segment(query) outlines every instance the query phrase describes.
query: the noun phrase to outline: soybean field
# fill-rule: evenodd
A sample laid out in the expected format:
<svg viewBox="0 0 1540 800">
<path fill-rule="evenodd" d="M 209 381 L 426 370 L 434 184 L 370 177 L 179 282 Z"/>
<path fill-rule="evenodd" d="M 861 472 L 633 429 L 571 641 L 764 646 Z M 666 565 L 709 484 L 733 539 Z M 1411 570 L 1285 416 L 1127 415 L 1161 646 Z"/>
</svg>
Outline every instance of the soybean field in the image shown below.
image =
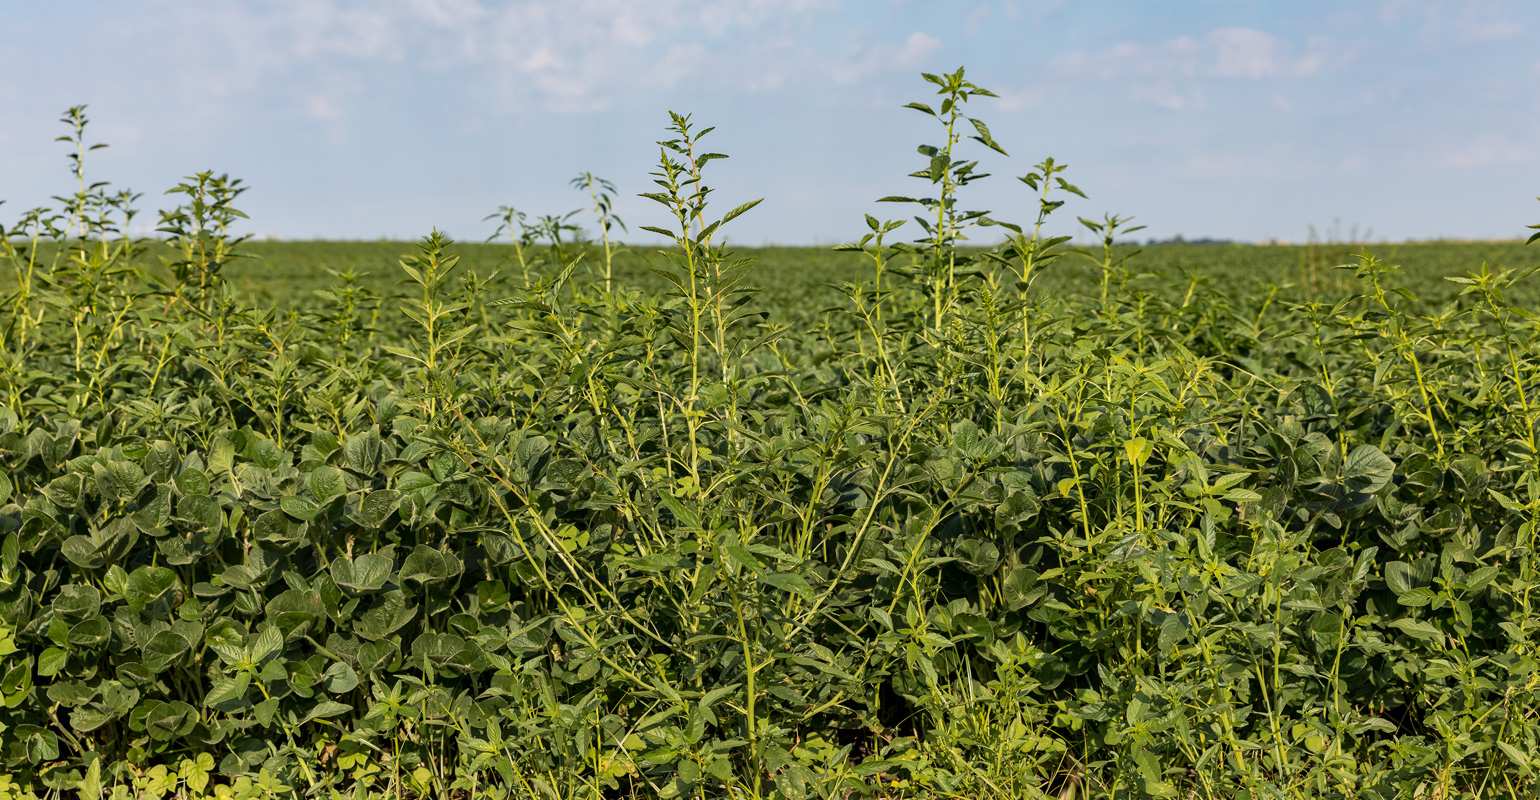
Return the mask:
<svg viewBox="0 0 1540 800">
<path fill-rule="evenodd" d="M 1136 222 L 1114 215 L 1078 221 L 1079 239 L 1054 236 L 1075 172 L 1050 159 L 1018 167 L 973 112 L 989 94 L 958 73 L 924 76 L 934 95 L 902 112 L 934 119 L 906 197 L 884 198 L 892 219 L 854 216 L 845 248 L 738 248 L 723 243 L 753 203 L 728 210 L 713 201 L 709 129 L 688 116 L 670 116 L 652 172 L 617 184 L 582 175 L 567 217 L 499 209 L 475 242 L 262 242 L 246 239 L 241 180 L 207 171 L 169 193 L 152 237 L 135 236 L 137 194 L 87 179 L 92 140 L 82 108 L 65 115 L 71 174 L 55 209 L 7 210 L 0 291 L 0 798 L 1056 798 L 1502 798 L 1540 796 L 1540 556 L 1540 326 L 1535 317 L 1540 246 L 1506 243 L 1136 246 Z M 983 168 L 1020 174 L 1027 220 L 965 209 Z M 621 189 L 656 200 L 651 217 L 619 220 L 613 207 Z"/>
</svg>

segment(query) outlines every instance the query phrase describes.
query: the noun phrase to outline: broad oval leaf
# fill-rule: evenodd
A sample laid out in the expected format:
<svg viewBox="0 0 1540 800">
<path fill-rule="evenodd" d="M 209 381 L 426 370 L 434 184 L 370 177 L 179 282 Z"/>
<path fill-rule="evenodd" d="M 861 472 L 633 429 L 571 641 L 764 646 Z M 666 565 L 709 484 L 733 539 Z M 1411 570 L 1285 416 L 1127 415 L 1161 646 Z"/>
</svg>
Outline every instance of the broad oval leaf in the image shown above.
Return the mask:
<svg viewBox="0 0 1540 800">
<path fill-rule="evenodd" d="M 79 501 L 83 483 L 82 476 L 78 474 L 68 474 L 50 481 L 45 490 L 45 495 L 51 503 L 62 508 L 73 508 Z"/>
<path fill-rule="evenodd" d="M 379 596 L 371 607 L 360 615 L 353 624 L 353 631 L 359 636 L 370 641 L 376 641 L 394 633 L 412 620 L 416 613 L 416 608 L 407 605 L 405 593 L 395 590 Z"/>
<path fill-rule="evenodd" d="M 1017 566 L 1006 572 L 1001 584 L 1001 593 L 1008 609 L 1015 612 L 1035 602 L 1046 593 L 1046 587 L 1039 587 L 1038 572 L 1023 566 Z"/>
<path fill-rule="evenodd" d="M 365 475 L 372 475 L 377 471 L 381 461 L 383 450 L 383 444 L 378 432 L 371 428 L 348 439 L 343 448 L 348 465 L 355 472 Z"/>
<path fill-rule="evenodd" d="M 84 648 L 96 648 L 108 642 L 111 637 L 111 624 L 104 617 L 96 617 L 78 623 L 71 627 L 67 635 L 67 640 L 72 646 Z"/>
<path fill-rule="evenodd" d="M 383 587 L 390 575 L 394 560 L 389 555 L 381 553 L 362 554 L 354 559 L 338 558 L 333 562 L 331 570 L 332 578 L 338 586 L 354 594 L 377 590 Z"/>
<path fill-rule="evenodd" d="M 150 483 L 150 479 L 138 464 L 130 462 L 113 461 L 103 465 L 94 465 L 93 470 L 98 489 L 103 495 L 122 502 L 132 501 Z"/>
<path fill-rule="evenodd" d="M 89 584 L 68 584 L 58 588 L 52 604 L 55 614 L 67 618 L 79 620 L 96 616 L 101 604 L 101 595 L 99 590 Z"/>
<path fill-rule="evenodd" d="M 1343 474 L 1349 488 L 1353 491 L 1365 494 L 1376 494 L 1393 479 L 1395 463 L 1378 448 L 1372 445 L 1364 444 L 1357 447 L 1349 453 L 1343 463 Z"/>
<path fill-rule="evenodd" d="M 172 630 L 163 630 L 152 637 L 145 645 L 141 654 L 145 667 L 154 673 L 158 673 L 175 664 L 190 648 L 189 642 L 182 634 Z"/>
<path fill-rule="evenodd" d="M 321 512 L 320 506 L 308 498 L 290 495 L 280 498 L 280 507 L 288 515 L 298 520 L 306 522 L 314 520 Z"/>
<path fill-rule="evenodd" d="M 179 492 L 184 496 L 192 496 L 209 495 L 211 487 L 209 477 L 200 469 L 185 469 L 176 476 L 174 481 Z"/>
<path fill-rule="evenodd" d="M 347 713 L 353 710 L 352 706 L 332 701 L 324 701 L 314 705 L 301 721 L 301 723 L 317 719 L 337 717 Z"/>
<path fill-rule="evenodd" d="M 322 686 L 327 691 L 334 694 L 346 693 L 357 687 L 359 683 L 358 676 L 351 666 L 344 662 L 338 661 L 331 663 L 323 674 Z"/>
<path fill-rule="evenodd" d="M 199 720 L 198 711 L 189 704 L 179 701 L 160 703 L 148 711 L 143 718 L 144 728 L 155 740 L 170 741 L 184 736 L 190 732 Z"/>
<path fill-rule="evenodd" d="M 418 545 L 404 561 L 399 574 L 400 583 L 404 586 L 410 581 L 423 586 L 445 580 L 449 577 L 450 571 L 445 554 L 425 545 Z"/>
<path fill-rule="evenodd" d="M 136 610 L 140 610 L 152 603 L 165 597 L 179 583 L 175 573 L 169 568 L 151 566 L 141 566 L 129 574 L 125 593 L 125 597 L 130 606 Z"/>
<path fill-rule="evenodd" d="M 96 694 L 96 689 L 79 680 L 57 681 L 49 687 L 46 694 L 51 701 L 70 708 L 75 708 L 83 705 L 93 699 Z"/>
<path fill-rule="evenodd" d="M 70 536 L 62 545 L 60 551 L 69 561 L 79 567 L 86 569 L 98 569 L 106 563 L 107 559 L 98 542 L 87 536 L 81 535 Z"/>
<path fill-rule="evenodd" d="M 998 547 L 994 543 L 972 538 L 966 538 L 957 543 L 955 554 L 959 565 L 970 574 L 979 576 L 991 574 L 996 570 L 1000 562 L 1000 555 Z"/>
<path fill-rule="evenodd" d="M 183 496 L 177 503 L 175 515 L 177 519 L 187 523 L 195 530 L 204 531 L 217 531 L 221 529 L 223 520 L 223 513 L 218 502 L 214 498 L 200 494 Z"/>
<path fill-rule="evenodd" d="M 317 501 L 324 504 L 347 493 L 346 481 L 342 471 L 329 465 L 323 465 L 315 468 L 308 477 L 308 484 L 311 492 Z"/>
<path fill-rule="evenodd" d="M 249 672 L 242 671 L 232 678 L 215 679 L 211 688 L 204 696 L 203 706 L 219 711 L 229 713 L 245 708 L 249 705 L 246 695 L 252 678 Z"/>
<path fill-rule="evenodd" d="M 305 541 L 308 523 L 295 521 L 281 510 L 273 510 L 262 514 L 253 522 L 253 536 L 257 540 L 285 547 L 297 546 Z"/>
<path fill-rule="evenodd" d="M 370 492 L 361 499 L 359 510 L 359 514 L 363 523 L 372 528 L 378 528 L 384 525 L 386 521 L 395 510 L 400 503 L 401 497 L 399 492 L 387 489 Z"/>
</svg>

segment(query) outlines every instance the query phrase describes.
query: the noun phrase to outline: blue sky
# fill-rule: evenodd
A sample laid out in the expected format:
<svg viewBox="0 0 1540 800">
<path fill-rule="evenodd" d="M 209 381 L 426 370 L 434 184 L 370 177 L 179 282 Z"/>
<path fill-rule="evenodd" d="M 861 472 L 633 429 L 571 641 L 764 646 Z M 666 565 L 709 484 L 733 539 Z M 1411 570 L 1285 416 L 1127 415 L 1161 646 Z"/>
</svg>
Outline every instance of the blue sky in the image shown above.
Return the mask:
<svg viewBox="0 0 1540 800">
<path fill-rule="evenodd" d="M 1381 239 L 1516 238 L 1540 212 L 1540 2 L 1494 0 L 1058 2 L 1045 1 L 831 0 L 249 0 L 0 0 L 0 73 L 7 77 L 0 138 L 0 222 L 72 188 L 56 119 L 66 106 L 88 102 L 93 139 L 111 144 L 88 161 L 88 177 L 143 191 L 150 210 L 178 177 L 209 168 L 245 179 L 251 233 L 289 238 L 414 238 L 435 226 L 463 239 L 484 239 L 493 228 L 481 218 L 507 203 L 534 214 L 565 212 L 583 204 L 567 180 L 589 170 L 619 185 L 621 214 L 630 225 L 664 223 L 662 211 L 641 198 L 671 109 L 718 128 L 708 141 L 733 158 L 712 164 L 720 204 L 766 199 L 727 231 L 739 243 L 835 244 L 861 235 L 863 213 L 900 217 L 902 209 L 872 202 L 883 195 L 919 192 L 915 146 L 938 138 L 928 119 L 899 107 L 932 91 L 917 75 L 967 66 L 970 78 L 1001 96 L 972 105 L 1012 157 L 978 154 L 993 177 L 969 187 L 962 204 L 1023 222 L 1034 210 L 1024 186 L 1011 179 L 1047 155 L 1071 165 L 1066 176 L 1090 195 L 1064 208 L 1059 230 L 1072 233 L 1073 215 L 1132 214 L 1155 236 L 1304 239 L 1310 235 Z"/>
</svg>

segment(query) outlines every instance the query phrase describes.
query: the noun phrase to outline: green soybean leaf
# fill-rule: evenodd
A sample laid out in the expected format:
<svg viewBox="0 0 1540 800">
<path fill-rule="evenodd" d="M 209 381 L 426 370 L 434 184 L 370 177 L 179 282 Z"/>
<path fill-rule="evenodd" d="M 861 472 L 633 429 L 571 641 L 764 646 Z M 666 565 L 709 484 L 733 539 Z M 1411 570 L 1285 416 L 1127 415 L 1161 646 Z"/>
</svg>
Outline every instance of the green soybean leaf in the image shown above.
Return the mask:
<svg viewBox="0 0 1540 800">
<path fill-rule="evenodd" d="M 356 634 L 369 641 L 376 641 L 396 632 L 415 616 L 416 608 L 407 606 L 405 594 L 398 590 L 384 593 L 378 597 L 370 608 L 361 614 L 354 623 L 353 629 Z"/>
<path fill-rule="evenodd" d="M 215 679 L 210 689 L 204 697 L 204 706 L 228 713 L 244 708 L 247 704 L 246 693 L 250 685 L 251 679 L 250 673 L 242 671 L 232 678 Z"/>
<path fill-rule="evenodd" d="M 1530 769 L 1530 764 L 1529 757 L 1521 750 L 1509 743 L 1499 740 L 1496 745 L 1510 761 L 1522 771 L 1521 774 L 1527 774 Z"/>
<path fill-rule="evenodd" d="M 0 680 L 0 694 L 7 708 L 16 708 L 26 700 L 33 686 L 34 663 L 32 657 L 28 656 L 18 661 L 14 659 L 8 659 L 9 664 Z"/>
<path fill-rule="evenodd" d="M 1047 592 L 1045 588 L 1039 588 L 1038 574 L 1029 568 L 1018 566 L 1009 570 L 1002 581 L 1002 594 L 1008 608 L 1013 611 L 1018 610 L 1034 602 Z"/>
<path fill-rule="evenodd" d="M 111 626 L 107 619 L 100 617 L 95 617 L 78 623 L 70 628 L 67 637 L 68 642 L 71 646 L 86 649 L 96 648 L 105 644 L 111 639 Z"/>
<path fill-rule="evenodd" d="M 93 699 L 96 695 L 96 689 L 79 680 L 68 680 L 53 683 L 47 691 L 47 695 L 50 700 L 61 705 L 72 708 L 81 706 Z"/>
<path fill-rule="evenodd" d="M 177 489 L 185 496 L 193 496 L 208 495 L 210 491 L 210 482 L 208 476 L 200 469 L 185 469 L 174 478 Z"/>
<path fill-rule="evenodd" d="M 372 475 L 378 470 L 383 452 L 382 440 L 377 432 L 372 428 L 348 439 L 344 445 L 344 452 L 349 468 L 362 475 Z"/>
<path fill-rule="evenodd" d="M 58 588 L 52 606 L 55 614 L 72 619 L 83 619 L 95 616 L 100 608 L 101 602 L 101 594 L 95 587 L 87 584 L 68 584 Z"/>
<path fill-rule="evenodd" d="M 260 515 L 253 523 L 253 535 L 256 540 L 270 543 L 281 546 L 295 546 L 304 543 L 309 525 L 304 522 L 298 522 L 292 519 L 282 510 L 273 510 Z"/>
<path fill-rule="evenodd" d="M 175 572 L 167 568 L 152 566 L 141 566 L 129 574 L 124 598 L 134 610 L 141 610 L 150 604 L 165 597 L 178 583 Z"/>
<path fill-rule="evenodd" d="M 67 538 L 59 550 L 72 564 L 85 569 L 97 569 L 104 565 L 107 559 L 102 550 L 101 543 L 83 535 L 78 535 Z"/>
<path fill-rule="evenodd" d="M 445 580 L 449 575 L 449 568 L 444 554 L 425 545 L 418 545 L 404 561 L 399 574 L 401 583 L 404 587 L 409 582 L 424 586 Z"/>
<path fill-rule="evenodd" d="M 993 573 L 999 565 L 1000 557 L 998 547 L 991 542 L 968 538 L 958 542 L 956 552 L 959 565 L 967 572 L 974 575 L 985 575 Z"/>
<path fill-rule="evenodd" d="M 1399 619 L 1390 623 L 1390 625 L 1418 639 L 1427 640 L 1440 638 L 1442 634 L 1433 624 L 1425 620 Z"/>
<path fill-rule="evenodd" d="M 250 660 L 257 665 L 264 665 L 281 653 L 285 643 L 283 634 L 279 631 L 276 625 L 265 624 L 247 647 Z"/>
<path fill-rule="evenodd" d="M 155 442 L 151 445 L 143 458 L 142 465 L 143 471 L 156 483 L 163 483 L 169 479 L 179 464 L 180 457 L 176 447 L 172 442 L 161 440 Z"/>
<path fill-rule="evenodd" d="M 180 633 L 170 630 L 164 630 L 154 635 L 145 645 L 142 652 L 143 664 L 153 672 L 158 673 L 175 664 L 190 648 L 188 640 Z"/>
<path fill-rule="evenodd" d="M 342 471 L 332 466 L 323 465 L 315 468 L 309 475 L 308 482 L 312 494 L 320 503 L 324 504 L 347 493 L 347 489 L 344 475 Z"/>
<path fill-rule="evenodd" d="M 383 587 L 390 575 L 393 564 L 392 557 L 387 553 L 362 554 L 355 559 L 337 558 L 332 565 L 332 578 L 338 586 L 354 594 L 377 590 Z"/>
<path fill-rule="evenodd" d="M 68 474 L 55 479 L 48 483 L 44 493 L 47 499 L 55 505 L 64 508 L 73 508 L 79 501 L 82 489 L 82 476 L 78 474 Z"/>
<path fill-rule="evenodd" d="M 39 676 L 50 677 L 63 671 L 68 659 L 68 655 L 66 651 L 58 647 L 48 647 L 38 658 L 37 669 Z"/>
<path fill-rule="evenodd" d="M 217 531 L 221 529 L 223 520 L 222 509 L 214 498 L 200 494 L 183 496 L 176 504 L 175 518 L 188 523 L 194 530 Z"/>
<path fill-rule="evenodd" d="M 135 498 L 150 482 L 149 478 L 138 464 L 130 462 L 115 462 L 93 465 L 93 473 L 99 491 L 106 497 L 125 503 Z"/>
<path fill-rule="evenodd" d="M 351 666 L 344 662 L 338 661 L 328 666 L 323 676 L 323 686 L 329 693 L 338 694 L 350 691 L 358 686 L 359 682 L 358 676 Z"/>
<path fill-rule="evenodd" d="M 360 503 L 359 513 L 364 524 L 372 528 L 378 528 L 384 525 L 386 521 L 400 503 L 401 497 L 399 492 L 387 489 L 374 491 L 367 494 Z"/>
<path fill-rule="evenodd" d="M 1395 466 L 1393 461 L 1375 446 L 1365 444 L 1357 447 L 1349 453 L 1343 464 L 1343 473 L 1349 487 L 1354 491 L 1366 494 L 1376 494 L 1392 480 Z"/>
<path fill-rule="evenodd" d="M 27 759 L 34 764 L 56 761 L 59 757 L 59 749 L 57 736 L 51 731 L 46 730 L 33 733 L 25 739 L 25 751 Z"/>
<path fill-rule="evenodd" d="M 358 659 L 359 669 L 366 675 L 370 675 L 386 668 L 399 652 L 399 648 L 395 641 L 388 640 L 366 642 L 359 649 Z"/>
<path fill-rule="evenodd" d="M 265 727 L 271 724 L 275 716 L 279 706 L 279 698 L 273 697 L 256 704 L 253 709 L 253 713 L 255 718 L 259 724 Z"/>
<path fill-rule="evenodd" d="M 284 513 L 301 521 L 308 522 L 313 520 L 319 515 L 321 508 L 313 501 L 308 498 L 297 496 L 285 496 L 280 499 L 280 506 Z"/>
<path fill-rule="evenodd" d="M 143 721 L 147 732 L 156 740 L 169 741 L 182 737 L 189 733 L 199 720 L 197 710 L 187 703 L 175 701 L 158 704 L 146 714 Z"/>
<path fill-rule="evenodd" d="M 466 647 L 465 640 L 455 635 L 430 632 L 419 635 L 412 644 L 411 651 L 414 662 L 424 669 L 430 668 L 440 672 L 453 663 Z"/>
</svg>

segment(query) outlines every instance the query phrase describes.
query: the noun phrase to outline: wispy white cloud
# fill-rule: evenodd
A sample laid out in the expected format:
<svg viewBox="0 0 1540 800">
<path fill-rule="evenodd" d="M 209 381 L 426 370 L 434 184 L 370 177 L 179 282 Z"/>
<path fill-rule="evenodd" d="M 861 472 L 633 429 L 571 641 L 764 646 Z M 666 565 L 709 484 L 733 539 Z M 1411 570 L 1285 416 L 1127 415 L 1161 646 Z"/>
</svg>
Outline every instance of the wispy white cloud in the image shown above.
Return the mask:
<svg viewBox="0 0 1540 800">
<path fill-rule="evenodd" d="M 414 11 L 423 21 L 445 28 L 463 28 L 466 24 L 475 22 L 485 16 L 485 9 L 475 0 L 408 0 L 407 7 Z"/>
<path fill-rule="evenodd" d="M 1319 72 L 1325 59 L 1327 41 L 1320 37 L 1312 38 L 1302 54 L 1294 55 L 1289 44 L 1278 37 L 1251 28 L 1227 28 L 1210 32 L 1206 39 L 1213 52 L 1213 74 L 1223 77 L 1246 78 L 1305 77 Z"/>
<path fill-rule="evenodd" d="M 1386 0 L 1380 5 L 1378 15 L 1381 22 L 1387 26 L 1408 25 L 1419 31 L 1423 40 L 1431 44 L 1468 46 L 1511 39 L 1522 35 L 1525 29 L 1522 24 L 1513 18 L 1513 3 L 1502 0 Z"/>
<path fill-rule="evenodd" d="M 1029 16 L 1034 22 L 1041 24 L 1049 17 L 1065 10 L 1068 5 L 1068 0 L 1005 0 L 1001 5 L 1002 9 L 1007 20 L 1014 22 Z"/>
<path fill-rule="evenodd" d="M 1194 154 L 1188 157 L 1184 165 L 1184 173 L 1195 178 L 1230 180 L 1256 180 L 1275 179 L 1299 172 L 1298 156 L 1283 148 L 1275 147 L 1269 152 L 1227 152 Z"/>
<path fill-rule="evenodd" d="M 1037 86 L 1018 89 L 997 91 L 996 107 L 1002 111 L 1011 112 L 1030 110 L 1042 106 L 1048 99 L 1048 90 Z"/>
<path fill-rule="evenodd" d="M 1271 34 L 1250 28 L 1235 27 L 1213 30 L 1201 38 L 1183 36 L 1152 44 L 1124 41 L 1094 53 L 1076 52 L 1055 58 L 1052 64 L 1064 73 L 1096 76 L 1102 79 L 1205 76 L 1244 79 L 1304 77 L 1319 73 L 1326 64 L 1331 42 L 1325 37 L 1311 37 L 1302 48 Z"/>
<path fill-rule="evenodd" d="M 1371 162 L 1367 155 L 1361 152 L 1351 152 L 1342 156 L 1338 164 L 1337 169 L 1342 172 L 1362 172 L 1370 166 Z"/>
<path fill-rule="evenodd" d="M 1469 140 L 1444 147 L 1433 160 L 1440 166 L 1456 168 L 1470 168 L 1533 163 L 1540 159 L 1540 155 L 1532 145 L 1515 141 L 1505 136 L 1495 135 L 1482 135 Z"/>
<path fill-rule="evenodd" d="M 966 38 L 976 38 L 991 15 L 991 6 L 985 2 L 981 2 L 966 16 L 963 22 L 963 32 Z"/>
<path fill-rule="evenodd" d="M 670 89 L 689 76 L 698 74 L 709 57 L 709 50 L 702 44 L 693 42 L 673 44 L 654 68 L 651 80 L 658 85 Z"/>
<path fill-rule="evenodd" d="M 856 52 L 842 62 L 831 65 L 830 76 L 838 84 L 853 84 L 873 75 L 912 70 L 921 66 L 927 58 L 941 49 L 941 40 L 922 32 L 917 31 L 912 33 L 901 43 L 880 43 L 858 48 Z"/>
<path fill-rule="evenodd" d="M 1136 102 L 1170 110 L 1196 109 L 1204 106 L 1204 99 L 1201 93 L 1191 89 L 1184 91 L 1178 89 L 1168 80 L 1148 83 L 1136 83 L 1129 88 L 1129 98 Z"/>
<path fill-rule="evenodd" d="M 1515 38 L 1523 33 L 1524 29 L 1522 25 L 1512 20 L 1493 20 L 1484 22 L 1475 22 L 1462 26 L 1460 31 L 1459 42 L 1466 45 L 1498 41 Z"/>
<path fill-rule="evenodd" d="M 839 83 L 850 84 L 896 70 L 912 70 L 940 49 L 940 41 L 918 31 L 897 42 L 873 38 L 853 42 L 835 55 L 807 44 L 804 35 L 825 13 L 839 9 L 838 0 L 650 0 L 645 5 L 626 0 L 522 0 L 508 4 L 484 0 L 276 0 L 214 0 L 188 11 L 139 19 L 132 34 L 136 39 L 179 42 L 149 72 L 165 71 L 185 96 L 225 97 L 260 86 L 277 76 L 302 72 L 322 81 L 330 71 L 383 63 L 403 63 L 430 70 L 465 70 L 495 104 L 509 110 L 596 111 L 642 92 L 671 89 L 692 80 L 716 87 L 753 91 L 776 88 L 793 76 L 832 76 Z"/>
<path fill-rule="evenodd" d="M 339 144 L 347 141 L 351 133 L 348 118 L 350 109 L 357 96 L 363 93 L 365 86 L 357 76 L 343 72 L 334 72 L 309 82 L 297 104 L 302 110 L 304 115 L 320 125 L 329 141 Z"/>
<path fill-rule="evenodd" d="M 1282 54 L 1283 44 L 1277 37 L 1251 28 L 1227 28 L 1211 32 L 1207 38 L 1214 50 L 1214 74 L 1224 77 L 1255 78 L 1277 77 L 1286 70 L 1285 59 Z"/>
</svg>

